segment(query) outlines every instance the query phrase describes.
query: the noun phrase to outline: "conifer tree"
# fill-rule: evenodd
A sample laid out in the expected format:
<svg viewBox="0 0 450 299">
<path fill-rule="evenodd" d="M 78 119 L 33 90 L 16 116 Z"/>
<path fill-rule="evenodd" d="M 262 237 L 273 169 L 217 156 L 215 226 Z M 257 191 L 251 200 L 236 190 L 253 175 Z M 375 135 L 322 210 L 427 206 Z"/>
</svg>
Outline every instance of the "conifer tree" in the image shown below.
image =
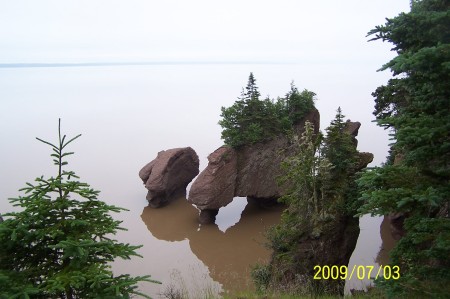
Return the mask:
<svg viewBox="0 0 450 299">
<path fill-rule="evenodd" d="M 241 96 L 230 108 L 222 107 L 221 119 L 219 123 L 223 129 L 222 132 L 222 138 L 226 144 L 235 147 L 246 145 L 269 140 L 279 134 L 289 134 L 294 124 L 298 122 L 310 111 L 314 108 L 314 101 L 315 93 L 305 90 L 300 93 L 293 83 L 291 89 L 285 98 L 279 98 L 275 101 L 268 98 L 260 101 L 260 95 L 253 72 L 250 74 L 246 88 L 242 90 Z"/>
<path fill-rule="evenodd" d="M 140 281 L 156 282 L 148 278 L 151 276 L 135 277 L 128 275 L 113 276 L 110 264 L 117 258 L 128 259 L 132 256 L 139 256 L 136 251 L 140 247 L 122 243 L 112 239 L 118 230 L 125 230 L 120 226 L 120 222 L 111 217 L 110 212 L 118 213 L 126 209 L 110 205 L 98 199 L 99 192 L 93 189 L 86 183 L 78 181 L 79 177 L 73 172 L 64 169 L 67 164 L 66 158 L 74 153 L 66 151 L 66 147 L 82 135 L 69 139 L 62 135 L 59 121 L 58 132 L 58 140 L 55 144 L 36 138 L 52 148 L 52 159 L 57 168 L 56 175 L 49 178 L 37 177 L 34 184 L 26 182 L 26 187 L 22 188 L 24 195 L 9 200 L 13 205 L 22 208 L 22 211 L 7 213 L 4 220 L 0 225 L 0 298 L 129 298 L 134 294 L 146 296 L 138 292 L 136 284 Z"/>
<path fill-rule="evenodd" d="M 350 134 L 346 132 L 347 124 L 344 120 L 344 116 L 339 106 L 334 120 L 332 120 L 330 125 L 326 130 L 326 136 L 324 141 L 322 150 L 324 155 L 333 167 L 323 179 L 322 184 L 322 190 L 324 201 L 324 205 L 333 207 L 340 210 L 340 212 L 353 216 L 357 213 L 356 209 L 358 196 L 356 183 L 357 169 L 359 162 L 359 157 L 354 140 Z"/>
<path fill-rule="evenodd" d="M 379 282 L 391 297 L 411 295 L 422 297 L 445 298 L 450 292 L 450 221 L 449 217 L 450 195 L 450 67 L 450 2 L 445 0 L 411 1 L 411 12 L 401 14 L 369 32 L 373 39 L 391 42 L 398 55 L 382 67 L 382 70 L 390 69 L 395 77 L 385 85 L 377 88 L 373 95 L 375 99 L 375 115 L 379 125 L 392 130 L 393 141 L 389 163 L 365 174 L 359 182 L 362 192 L 361 200 L 365 203 L 360 212 L 381 215 L 392 213 L 401 213 L 407 217 L 404 224 L 406 234 L 399 242 L 391 254 L 392 264 L 401 267 L 401 276 L 399 280 L 388 280 Z"/>
<path fill-rule="evenodd" d="M 306 112 L 312 110 L 314 107 L 314 99 L 316 95 L 314 92 L 305 89 L 301 93 L 292 81 L 291 83 L 291 87 L 290 91 L 286 94 L 285 99 L 286 106 L 285 108 L 287 116 L 292 124 L 296 123 L 303 118 Z"/>
<path fill-rule="evenodd" d="M 248 79 L 247 86 L 246 84 L 245 91 L 243 88 L 240 99 L 245 101 L 254 100 L 259 100 L 260 95 L 259 90 L 259 89 L 256 84 L 256 80 L 252 72 L 251 72 Z"/>
</svg>

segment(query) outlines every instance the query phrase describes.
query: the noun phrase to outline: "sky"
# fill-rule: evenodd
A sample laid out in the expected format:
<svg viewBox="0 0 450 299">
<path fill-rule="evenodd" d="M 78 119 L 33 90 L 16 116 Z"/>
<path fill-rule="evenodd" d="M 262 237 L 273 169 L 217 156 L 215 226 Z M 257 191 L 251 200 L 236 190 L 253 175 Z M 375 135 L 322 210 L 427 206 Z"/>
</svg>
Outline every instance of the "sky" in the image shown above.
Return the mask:
<svg viewBox="0 0 450 299">
<path fill-rule="evenodd" d="M 0 64 L 17 63 L 59 63 L 144 61 L 151 62 L 238 62 L 265 63 L 298 63 L 328 61 L 363 63 L 366 55 L 386 55 L 376 47 L 365 48 L 367 32 L 376 25 L 383 24 L 386 17 L 392 17 L 403 11 L 409 11 L 409 0 L 318 0 L 314 1 L 296 0 L 259 1 L 249 0 L 230 0 L 226 1 L 204 0 L 181 1 L 171 0 L 160 1 L 142 0 L 0 0 Z"/>
</svg>

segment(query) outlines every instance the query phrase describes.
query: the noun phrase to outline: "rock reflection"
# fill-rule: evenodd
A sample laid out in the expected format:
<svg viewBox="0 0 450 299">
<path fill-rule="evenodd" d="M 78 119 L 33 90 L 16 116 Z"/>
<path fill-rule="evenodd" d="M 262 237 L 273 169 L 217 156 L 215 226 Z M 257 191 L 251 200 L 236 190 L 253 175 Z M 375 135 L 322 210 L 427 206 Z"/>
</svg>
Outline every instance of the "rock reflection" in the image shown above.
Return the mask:
<svg viewBox="0 0 450 299">
<path fill-rule="evenodd" d="M 392 235 L 389 219 L 385 216 L 380 226 L 380 234 L 382 242 L 382 244 L 380 248 L 380 250 L 377 256 L 376 261 L 379 265 L 385 265 L 390 264 L 390 260 L 389 255 L 390 251 L 393 249 L 397 242 Z"/>
<path fill-rule="evenodd" d="M 187 238 L 200 227 L 197 220 L 198 214 L 198 210 L 187 202 L 186 200 L 178 199 L 173 202 L 169 205 L 163 208 L 154 209 L 149 206 L 145 207 L 142 213 L 141 217 L 148 229 L 154 237 L 160 240 L 171 241 L 181 241 Z"/>
<path fill-rule="evenodd" d="M 264 246 L 265 240 L 264 233 L 269 227 L 279 222 L 280 217 L 283 207 L 279 205 L 263 209 L 253 203 L 248 203 L 242 213 L 238 223 L 222 232 L 216 224 L 199 226 L 198 221 L 198 210 L 185 200 L 181 199 L 162 209 L 153 209 L 149 207 L 144 208 L 141 217 L 151 234 L 158 239 L 168 241 L 177 241 L 188 240 L 192 251 L 209 269 L 211 278 L 222 284 L 224 290 L 233 291 L 251 288 L 250 271 L 251 267 L 257 263 L 265 262 L 269 259 L 270 251 Z"/>
</svg>

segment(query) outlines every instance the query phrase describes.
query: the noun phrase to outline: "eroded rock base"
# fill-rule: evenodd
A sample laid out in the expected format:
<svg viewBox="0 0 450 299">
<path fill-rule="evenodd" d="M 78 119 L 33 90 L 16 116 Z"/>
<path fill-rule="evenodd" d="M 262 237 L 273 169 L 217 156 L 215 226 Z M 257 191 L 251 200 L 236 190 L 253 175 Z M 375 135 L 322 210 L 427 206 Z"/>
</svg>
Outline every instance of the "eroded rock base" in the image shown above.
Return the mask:
<svg viewBox="0 0 450 299">
<path fill-rule="evenodd" d="M 219 211 L 218 209 L 203 209 L 205 210 L 200 210 L 199 219 L 200 224 L 210 224 L 215 223 L 216 217 Z"/>
</svg>

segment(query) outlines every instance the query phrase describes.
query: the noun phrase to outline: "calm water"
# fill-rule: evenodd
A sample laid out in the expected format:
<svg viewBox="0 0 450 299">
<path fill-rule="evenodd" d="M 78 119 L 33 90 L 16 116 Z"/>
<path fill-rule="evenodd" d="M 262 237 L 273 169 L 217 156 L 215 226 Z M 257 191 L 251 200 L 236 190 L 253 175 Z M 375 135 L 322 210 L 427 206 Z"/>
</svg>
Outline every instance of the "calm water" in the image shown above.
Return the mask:
<svg viewBox="0 0 450 299">
<path fill-rule="evenodd" d="M 162 286 L 149 284 L 142 286 L 143 291 L 156 297 L 170 284 L 184 285 L 194 293 L 206 288 L 215 292 L 240 289 L 251 285 L 248 275 L 251 264 L 266 261 L 270 254 L 264 246 L 264 230 L 279 220 L 280 209 L 260 210 L 238 198 L 219 213 L 216 225 L 200 227 L 196 221 L 197 210 L 182 199 L 164 209 L 153 210 L 146 207 L 145 190 L 137 174 L 141 167 L 156 157 L 158 151 L 169 148 L 190 146 L 196 150 L 200 158 L 200 170 L 206 167 L 206 156 L 221 145 L 219 121 L 220 107 L 232 105 L 245 83 L 250 71 L 254 72 L 262 94 L 274 97 L 283 95 L 288 91 L 290 82 L 294 80 L 300 89 L 307 88 L 316 92 L 319 99 L 317 106 L 321 113 L 322 129 L 329 123 L 339 105 L 350 119 L 363 122 L 359 139 L 359 149 L 374 152 L 376 164 L 384 160 L 387 150 L 387 135 L 370 122 L 373 104 L 370 93 L 384 78 L 359 69 L 343 69 L 340 74 L 324 72 L 325 66 L 271 65 L 162 65 L 156 66 L 75 67 L 63 68 L 0 68 L 0 212 L 13 210 L 6 199 L 18 195 L 17 190 L 39 175 L 52 175 L 56 172 L 51 163 L 49 148 L 36 141 L 35 136 L 51 141 L 56 139 L 58 117 L 62 118 L 62 130 L 69 136 L 84 134 L 71 148 L 77 154 L 69 159 L 69 167 L 94 188 L 101 190 L 100 199 L 130 210 L 115 216 L 129 230 L 116 236 L 120 241 L 145 245 L 139 251 L 145 258 L 114 263 L 114 271 L 140 275 L 151 274 L 153 278 L 164 282 Z M 350 263 L 369 265 L 386 262 L 381 251 L 380 218 L 364 217 L 361 222 L 361 235 Z M 347 287 L 363 287 L 365 282 L 353 281 Z"/>
</svg>

